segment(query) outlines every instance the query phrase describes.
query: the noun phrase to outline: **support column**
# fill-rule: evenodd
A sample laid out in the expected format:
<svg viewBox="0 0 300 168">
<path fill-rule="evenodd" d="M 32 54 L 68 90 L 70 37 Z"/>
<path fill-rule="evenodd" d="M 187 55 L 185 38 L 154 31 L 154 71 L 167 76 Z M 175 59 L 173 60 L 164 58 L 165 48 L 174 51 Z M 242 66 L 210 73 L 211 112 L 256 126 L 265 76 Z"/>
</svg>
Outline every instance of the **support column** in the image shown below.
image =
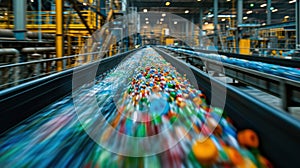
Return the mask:
<svg viewBox="0 0 300 168">
<path fill-rule="evenodd" d="M 14 18 L 14 33 L 16 40 L 25 40 L 26 38 L 26 31 L 27 33 L 26 26 L 26 9 L 27 5 L 26 0 L 13 0 Z"/>
<path fill-rule="evenodd" d="M 203 26 L 203 9 L 201 6 L 199 13 L 200 11 L 199 18 L 200 16 L 199 21 L 199 46 L 201 50 L 203 46 L 203 38 L 202 34 Z"/>
<path fill-rule="evenodd" d="M 296 19 L 296 49 L 300 50 L 300 24 L 299 26 L 300 22 L 300 1 L 298 0 L 296 2 L 296 11 L 295 9 L 296 13 L 295 15 Z"/>
<path fill-rule="evenodd" d="M 63 42 L 63 1 L 59 0 L 56 0 L 56 57 L 58 58 L 62 58 L 63 56 L 64 43 Z M 57 71 L 62 71 L 62 61 L 57 61 Z"/>
<path fill-rule="evenodd" d="M 238 53 L 240 53 L 239 49 L 240 33 L 240 26 L 243 22 L 243 0 L 238 0 L 237 3 L 237 18 L 236 33 L 235 41 L 236 45 L 235 48 L 236 46 L 236 53 L 240 54 Z"/>
<path fill-rule="evenodd" d="M 214 0 L 214 45 L 218 51 L 218 0 Z"/>
<path fill-rule="evenodd" d="M 42 22 L 42 18 L 41 14 L 42 10 L 42 0 L 38 0 L 38 21 L 39 25 L 38 30 L 38 41 L 41 42 L 42 40 L 42 34 L 41 30 Z"/>
<path fill-rule="evenodd" d="M 270 25 L 271 23 L 271 17 L 272 11 L 271 10 L 272 0 L 267 0 L 267 10 L 266 8 L 267 14 L 267 24 Z"/>
</svg>

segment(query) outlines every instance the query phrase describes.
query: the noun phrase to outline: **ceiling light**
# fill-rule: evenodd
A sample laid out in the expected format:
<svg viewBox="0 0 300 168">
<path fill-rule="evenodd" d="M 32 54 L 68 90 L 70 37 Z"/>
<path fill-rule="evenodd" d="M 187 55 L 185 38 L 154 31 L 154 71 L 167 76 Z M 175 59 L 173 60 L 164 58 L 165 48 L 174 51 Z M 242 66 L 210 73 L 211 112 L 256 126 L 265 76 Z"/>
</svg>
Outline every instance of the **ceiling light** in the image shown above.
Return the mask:
<svg viewBox="0 0 300 168">
<path fill-rule="evenodd" d="M 262 26 L 265 26 L 266 24 L 267 23 L 262 23 Z"/>
<path fill-rule="evenodd" d="M 188 12 L 189 14 L 189 10 L 185 10 L 186 15 Z"/>
<path fill-rule="evenodd" d="M 270 7 L 270 10 L 274 10 L 274 7 Z"/>
<path fill-rule="evenodd" d="M 34 2 L 34 0 L 31 0 L 31 2 Z"/>
<path fill-rule="evenodd" d="M 177 24 L 179 23 L 176 21 L 174 21 L 175 26 Z"/>
<path fill-rule="evenodd" d="M 225 20 L 227 20 L 223 18 L 223 19 L 220 20 L 224 22 Z"/>
<path fill-rule="evenodd" d="M 248 14 L 250 14 L 254 12 L 251 10 L 246 12 Z"/>
<path fill-rule="evenodd" d="M 88 3 L 83 3 L 84 6 L 88 5 L 86 4 Z M 34 0 L 32 0 L 32 1 L 33 1 Z"/>
<path fill-rule="evenodd" d="M 203 23 L 206 25 L 209 23 L 207 22 Z"/>
<path fill-rule="evenodd" d="M 164 13 L 163 12 L 162 17 L 165 17 L 167 15 Z"/>
<path fill-rule="evenodd" d="M 254 4 L 252 3 L 251 2 L 250 7 L 254 7 Z"/>
<path fill-rule="evenodd" d="M 232 0 L 227 0 L 227 2 L 230 2 Z"/>
<path fill-rule="evenodd" d="M 162 24 L 162 22 L 159 22 L 159 24 Z"/>
<path fill-rule="evenodd" d="M 171 5 L 171 2 L 170 1 L 166 1 L 165 4 L 167 6 Z"/>
<path fill-rule="evenodd" d="M 277 12 L 279 10 L 277 9 L 273 9 L 272 12 Z"/>
<path fill-rule="evenodd" d="M 160 21 L 164 21 L 163 17 L 162 19 L 161 17 Z"/>
<path fill-rule="evenodd" d="M 146 24 L 149 24 L 149 21 L 146 21 Z"/>
<path fill-rule="evenodd" d="M 288 2 L 291 3 L 289 4 L 294 3 L 296 2 L 296 0 L 292 0 Z"/>
<path fill-rule="evenodd" d="M 196 0 L 199 2 L 201 2 L 201 0 Z"/>
<path fill-rule="evenodd" d="M 290 17 L 288 16 L 284 16 L 285 19 L 288 19 Z"/>
<path fill-rule="evenodd" d="M 143 12 L 146 13 L 149 11 L 147 9 L 143 9 Z"/>
<path fill-rule="evenodd" d="M 242 18 L 245 20 L 249 18 L 246 16 Z"/>
<path fill-rule="evenodd" d="M 262 8 L 267 6 L 267 4 L 263 4 L 259 6 L 262 7 Z"/>
<path fill-rule="evenodd" d="M 146 18 L 144 19 L 147 21 L 150 19 Z"/>
</svg>

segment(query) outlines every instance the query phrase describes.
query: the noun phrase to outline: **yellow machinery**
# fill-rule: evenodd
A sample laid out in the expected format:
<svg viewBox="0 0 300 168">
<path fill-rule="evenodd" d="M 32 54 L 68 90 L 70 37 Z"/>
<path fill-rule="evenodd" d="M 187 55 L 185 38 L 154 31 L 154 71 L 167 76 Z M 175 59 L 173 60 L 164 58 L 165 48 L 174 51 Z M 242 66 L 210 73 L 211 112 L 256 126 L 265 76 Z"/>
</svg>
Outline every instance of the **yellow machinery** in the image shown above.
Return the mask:
<svg viewBox="0 0 300 168">
<path fill-rule="evenodd" d="M 250 39 L 240 39 L 239 44 L 240 49 L 238 50 L 240 50 L 240 54 L 249 55 L 250 55 Z"/>
</svg>

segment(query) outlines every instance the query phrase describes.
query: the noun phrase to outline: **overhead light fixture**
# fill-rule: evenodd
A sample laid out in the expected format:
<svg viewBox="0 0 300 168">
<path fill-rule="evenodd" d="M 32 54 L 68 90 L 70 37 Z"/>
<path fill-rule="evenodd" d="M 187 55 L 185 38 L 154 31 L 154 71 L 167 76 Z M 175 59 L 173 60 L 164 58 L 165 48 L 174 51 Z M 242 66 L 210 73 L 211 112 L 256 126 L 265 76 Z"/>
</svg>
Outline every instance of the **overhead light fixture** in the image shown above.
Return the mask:
<svg viewBox="0 0 300 168">
<path fill-rule="evenodd" d="M 150 20 L 148 19 L 150 18 L 145 18 L 146 21 Z"/>
<path fill-rule="evenodd" d="M 196 0 L 199 2 L 201 2 L 201 0 Z"/>
<path fill-rule="evenodd" d="M 278 9 L 273 9 L 272 11 L 273 13 L 278 11 Z"/>
<path fill-rule="evenodd" d="M 170 6 L 171 4 L 171 2 L 170 1 L 166 1 L 165 4 L 166 6 Z"/>
<path fill-rule="evenodd" d="M 254 7 L 254 4 L 252 3 L 251 2 L 250 7 Z"/>
<path fill-rule="evenodd" d="M 246 14 L 250 14 L 254 12 L 251 10 L 249 11 L 247 11 Z"/>
<path fill-rule="evenodd" d="M 232 0 L 227 0 L 227 2 L 230 2 Z"/>
<path fill-rule="evenodd" d="M 83 3 L 84 6 L 87 6 L 87 3 Z"/>
<path fill-rule="evenodd" d="M 206 25 L 209 23 L 207 22 L 203 23 Z"/>
<path fill-rule="evenodd" d="M 163 12 L 162 17 L 165 17 L 167 15 L 164 13 Z"/>
<path fill-rule="evenodd" d="M 259 6 L 262 7 L 262 8 L 267 6 L 267 4 L 263 4 Z"/>
<path fill-rule="evenodd" d="M 226 19 L 224 18 L 220 20 L 224 22 Z"/>
<path fill-rule="evenodd" d="M 146 13 L 149 11 L 147 9 L 143 9 L 143 12 Z"/>
<path fill-rule="evenodd" d="M 31 2 L 34 2 L 34 0 L 31 0 Z"/>
<path fill-rule="evenodd" d="M 188 12 L 189 14 L 189 10 L 185 10 L 186 15 Z"/>
<path fill-rule="evenodd" d="M 288 16 L 284 16 L 285 19 L 288 19 L 290 17 Z"/>
<path fill-rule="evenodd" d="M 270 10 L 274 10 L 274 7 L 270 7 Z"/>
<path fill-rule="evenodd" d="M 162 22 L 159 22 L 159 24 L 162 24 Z"/>
<path fill-rule="evenodd" d="M 246 16 L 242 18 L 245 20 L 249 18 Z"/>
<path fill-rule="evenodd" d="M 175 26 L 177 24 L 179 23 L 176 21 L 174 21 Z"/>
<path fill-rule="evenodd" d="M 149 24 L 149 21 L 146 21 L 146 24 Z"/>
<path fill-rule="evenodd" d="M 288 2 L 291 3 L 289 4 L 294 3 L 296 2 L 296 0 L 292 0 Z"/>
<path fill-rule="evenodd" d="M 263 26 L 264 26 L 267 24 L 265 23 L 260 24 Z"/>
<path fill-rule="evenodd" d="M 165 20 L 162 18 L 159 20 L 163 22 Z"/>
</svg>

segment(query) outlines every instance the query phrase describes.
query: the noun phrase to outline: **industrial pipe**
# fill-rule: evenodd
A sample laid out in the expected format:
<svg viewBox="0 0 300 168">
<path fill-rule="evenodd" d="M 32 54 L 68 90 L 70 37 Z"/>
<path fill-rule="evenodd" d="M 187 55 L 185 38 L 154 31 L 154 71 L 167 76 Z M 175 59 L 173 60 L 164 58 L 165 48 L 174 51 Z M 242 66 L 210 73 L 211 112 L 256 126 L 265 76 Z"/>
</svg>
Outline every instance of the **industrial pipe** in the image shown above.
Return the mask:
<svg viewBox="0 0 300 168">
<path fill-rule="evenodd" d="M 0 29 L 0 36 L 3 37 L 14 37 L 14 34 L 12 30 L 8 29 Z M 34 39 L 38 39 L 38 33 L 36 32 L 27 32 L 26 35 L 27 38 Z M 42 38 L 45 39 L 55 39 L 55 35 L 53 34 L 48 34 L 42 33 Z"/>
<path fill-rule="evenodd" d="M 52 51 L 55 52 L 56 50 L 56 48 L 54 47 L 31 47 L 29 48 L 22 48 L 21 52 L 24 53 L 35 53 L 48 52 Z"/>
<path fill-rule="evenodd" d="M 19 51 L 17 49 L 11 48 L 3 48 L 5 49 L 0 49 L 0 55 L 13 55 L 18 56 L 19 55 Z"/>
</svg>

